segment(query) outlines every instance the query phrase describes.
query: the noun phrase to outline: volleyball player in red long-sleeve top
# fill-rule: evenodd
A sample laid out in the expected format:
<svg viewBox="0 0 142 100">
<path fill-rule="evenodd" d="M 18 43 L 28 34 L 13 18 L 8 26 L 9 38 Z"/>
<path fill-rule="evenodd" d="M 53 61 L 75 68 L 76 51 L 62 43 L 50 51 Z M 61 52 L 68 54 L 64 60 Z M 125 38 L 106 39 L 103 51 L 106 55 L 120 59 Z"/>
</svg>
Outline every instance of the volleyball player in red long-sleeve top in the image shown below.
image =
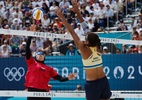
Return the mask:
<svg viewBox="0 0 142 100">
<path fill-rule="evenodd" d="M 62 77 L 51 67 L 44 64 L 45 57 L 43 52 L 39 51 L 39 53 L 38 51 L 35 58 L 35 60 L 32 56 L 30 48 L 30 45 L 32 37 L 28 37 L 28 38 L 26 46 L 26 61 L 28 69 L 25 77 L 25 82 L 26 80 L 25 84 L 24 84 L 28 91 L 41 92 L 47 92 L 45 91 L 49 92 L 50 88 L 48 85 L 49 80 L 50 82 L 50 78 L 52 78 L 58 80 L 62 82 L 66 81 L 71 80 L 76 76 L 74 73 L 72 73 L 67 77 Z M 49 97 L 28 97 L 27 100 L 51 100 L 51 98 Z"/>
</svg>

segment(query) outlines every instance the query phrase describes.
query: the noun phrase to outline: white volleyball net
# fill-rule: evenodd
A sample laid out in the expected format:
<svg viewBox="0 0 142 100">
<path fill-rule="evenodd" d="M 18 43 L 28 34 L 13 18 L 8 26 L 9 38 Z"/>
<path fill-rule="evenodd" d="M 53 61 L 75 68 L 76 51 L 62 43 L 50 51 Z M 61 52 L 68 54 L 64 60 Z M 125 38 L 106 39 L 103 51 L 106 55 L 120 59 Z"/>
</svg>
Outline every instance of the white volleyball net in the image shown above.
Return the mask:
<svg viewBox="0 0 142 100">
<path fill-rule="evenodd" d="M 25 73 L 27 69 L 23 59 L 19 58 L 15 58 L 0 60 L 0 63 L 4 66 L 0 68 L 2 74 L 3 80 L 2 84 L 0 87 L 0 97 L 9 97 L 9 98 L 5 100 L 14 100 L 19 97 L 24 99 L 25 100 L 26 100 L 26 97 L 50 97 L 54 99 L 52 100 L 67 100 L 65 99 L 74 100 L 86 100 L 85 98 L 85 94 L 84 89 L 80 91 L 76 91 L 76 85 L 81 84 L 82 88 L 85 82 L 85 76 L 81 62 L 81 61 L 80 57 L 69 57 L 57 56 L 53 56 L 51 57 L 47 57 L 46 60 L 48 60 L 44 63 L 46 64 L 53 67 L 59 73 L 63 76 L 67 76 L 70 72 L 78 72 L 78 76 L 73 80 L 69 82 L 61 83 L 53 80 L 52 79 L 50 83 L 53 87 L 50 92 L 29 92 L 25 91 L 20 88 L 24 83 L 24 77 L 23 72 Z M 142 62 L 141 64 L 142 55 L 140 54 L 132 55 L 124 55 L 118 56 L 116 55 L 104 56 L 104 71 L 110 83 L 110 87 L 112 88 L 112 94 L 111 99 L 118 98 L 130 98 L 135 100 L 139 100 L 142 99 L 142 87 L 141 83 L 142 77 Z M 64 39 L 73 40 L 71 35 L 69 34 L 60 34 L 41 32 L 35 32 L 15 30 L 10 30 L 0 29 L 0 34 L 12 35 L 27 36 L 39 37 L 48 38 L 59 38 Z M 123 39 L 111 38 L 100 37 L 102 43 L 108 43 L 121 44 L 136 45 L 142 45 L 142 41 L 130 40 Z M 85 40 L 85 36 L 80 36 L 80 40 Z M 9 71 L 8 74 L 4 74 L 5 70 Z"/>
<path fill-rule="evenodd" d="M 85 99 L 85 95 L 84 91 L 59 91 L 43 92 L 35 92 L 19 91 L 0 91 L 0 96 L 5 97 L 44 97 L 59 98 L 76 98 L 76 99 L 77 100 L 77 98 L 82 98 Z M 118 98 L 142 98 L 142 91 L 112 91 L 112 94 L 111 99 Z"/>
</svg>

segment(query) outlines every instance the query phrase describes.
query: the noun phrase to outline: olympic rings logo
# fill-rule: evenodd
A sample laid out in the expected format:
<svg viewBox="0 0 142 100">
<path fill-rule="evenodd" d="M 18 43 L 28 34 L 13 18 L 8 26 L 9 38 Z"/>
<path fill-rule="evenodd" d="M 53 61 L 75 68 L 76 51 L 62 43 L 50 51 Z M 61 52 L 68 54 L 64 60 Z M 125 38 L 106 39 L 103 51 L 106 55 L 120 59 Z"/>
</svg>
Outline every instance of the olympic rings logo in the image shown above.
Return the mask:
<svg viewBox="0 0 142 100">
<path fill-rule="evenodd" d="M 19 81 L 20 81 L 21 78 L 25 75 L 25 71 L 23 67 L 19 67 L 19 68 L 14 67 L 10 69 L 11 68 L 6 67 L 4 70 L 4 76 L 7 77 L 8 81 L 14 81 L 12 80 Z"/>
</svg>

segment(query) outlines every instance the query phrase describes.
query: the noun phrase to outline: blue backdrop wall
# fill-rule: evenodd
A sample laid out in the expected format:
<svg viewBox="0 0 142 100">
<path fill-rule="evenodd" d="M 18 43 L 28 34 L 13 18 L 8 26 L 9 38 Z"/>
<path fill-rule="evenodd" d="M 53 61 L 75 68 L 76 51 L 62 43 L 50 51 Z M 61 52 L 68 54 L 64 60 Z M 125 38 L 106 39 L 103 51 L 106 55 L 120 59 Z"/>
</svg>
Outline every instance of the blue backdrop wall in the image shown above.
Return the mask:
<svg viewBox="0 0 142 100">
<path fill-rule="evenodd" d="M 103 55 L 104 71 L 106 74 L 110 84 L 111 90 L 142 90 L 142 86 L 141 82 L 142 78 L 142 54 L 128 54 L 120 55 L 112 54 L 110 55 Z M 53 86 L 52 89 L 53 90 L 74 90 L 76 89 L 76 85 L 81 84 L 83 88 L 84 87 L 85 79 L 85 72 L 83 69 L 82 61 L 81 60 L 81 56 L 47 56 L 46 59 L 45 63 L 48 65 L 53 67 L 60 75 L 64 76 L 68 76 L 69 73 L 74 72 L 74 73 L 78 72 L 78 73 L 77 77 L 73 80 L 66 82 L 62 83 L 55 80 L 50 79 L 52 80 L 48 83 L 51 84 Z M 24 85 L 23 85 L 25 81 L 24 79 L 25 73 L 26 75 L 27 67 L 24 58 L 2 58 L 4 59 L 0 59 L 0 65 L 1 63 L 0 70 L 0 81 L 1 79 L 0 85 L 0 89 L 3 90 L 21 90 L 25 89 Z"/>
</svg>

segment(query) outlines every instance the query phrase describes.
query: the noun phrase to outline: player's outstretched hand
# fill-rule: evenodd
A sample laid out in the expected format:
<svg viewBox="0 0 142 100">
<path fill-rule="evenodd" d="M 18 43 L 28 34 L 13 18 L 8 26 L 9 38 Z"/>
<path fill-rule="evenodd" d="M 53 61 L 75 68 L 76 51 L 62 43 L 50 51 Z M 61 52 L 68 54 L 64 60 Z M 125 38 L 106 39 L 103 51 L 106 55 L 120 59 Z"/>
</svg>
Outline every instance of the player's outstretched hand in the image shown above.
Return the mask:
<svg viewBox="0 0 142 100">
<path fill-rule="evenodd" d="M 62 19 L 63 15 L 61 8 L 57 7 L 55 12 L 60 19 L 61 17 Z"/>
<path fill-rule="evenodd" d="M 48 84 L 48 87 L 51 88 L 52 88 L 52 85 Z"/>
<path fill-rule="evenodd" d="M 71 0 L 73 8 L 73 10 L 76 14 L 77 13 L 79 12 L 77 0 Z"/>
<path fill-rule="evenodd" d="M 69 73 L 68 79 L 71 80 L 76 77 L 77 73 L 73 74 L 75 73 L 71 73 L 70 75 Z"/>
</svg>

